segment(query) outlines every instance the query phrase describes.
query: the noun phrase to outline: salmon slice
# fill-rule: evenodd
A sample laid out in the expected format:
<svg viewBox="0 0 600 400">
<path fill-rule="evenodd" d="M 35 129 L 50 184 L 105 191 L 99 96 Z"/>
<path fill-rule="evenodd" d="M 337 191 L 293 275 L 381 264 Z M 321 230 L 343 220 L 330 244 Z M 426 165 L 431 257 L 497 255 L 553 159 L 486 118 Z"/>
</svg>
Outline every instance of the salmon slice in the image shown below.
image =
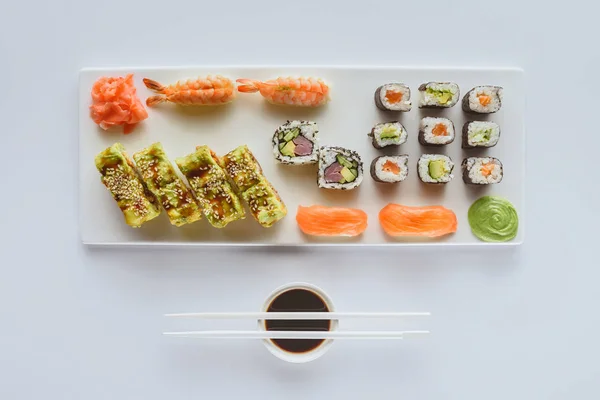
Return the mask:
<svg viewBox="0 0 600 400">
<path fill-rule="evenodd" d="M 379 212 L 379 220 L 382 227 L 387 234 L 393 236 L 406 236 L 437 237 L 456 232 L 457 228 L 457 218 L 453 211 L 441 206 L 410 207 L 398 204 L 388 204 Z"/>
<path fill-rule="evenodd" d="M 367 214 L 363 211 L 358 209 L 335 207 L 329 207 L 317 205 L 307 207 L 299 206 L 296 218 L 298 224 L 303 233 L 315 236 L 357 236 L 364 232 L 367 226 Z"/>
</svg>

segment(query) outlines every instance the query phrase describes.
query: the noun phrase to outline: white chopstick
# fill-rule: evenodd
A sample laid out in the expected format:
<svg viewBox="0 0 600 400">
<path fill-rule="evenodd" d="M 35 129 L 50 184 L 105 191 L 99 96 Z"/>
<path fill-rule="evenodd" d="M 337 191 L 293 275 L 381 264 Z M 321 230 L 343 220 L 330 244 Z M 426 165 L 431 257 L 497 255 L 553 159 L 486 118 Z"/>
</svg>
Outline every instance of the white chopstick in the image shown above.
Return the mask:
<svg viewBox="0 0 600 400">
<path fill-rule="evenodd" d="M 163 334 L 168 336 L 194 338 L 211 339 L 404 339 L 405 336 L 412 335 L 425 335 L 431 333 L 428 331 L 330 331 L 264 331 L 250 330 L 246 331 L 224 330 L 214 330 L 212 331 L 165 332 Z"/>
<path fill-rule="evenodd" d="M 240 319 L 289 320 L 321 320 L 336 319 L 359 318 L 392 318 L 413 317 L 430 316 L 430 312 L 375 312 L 371 313 L 367 312 L 219 312 L 207 312 L 203 313 L 185 313 L 165 314 L 165 317 L 212 319 Z"/>
</svg>

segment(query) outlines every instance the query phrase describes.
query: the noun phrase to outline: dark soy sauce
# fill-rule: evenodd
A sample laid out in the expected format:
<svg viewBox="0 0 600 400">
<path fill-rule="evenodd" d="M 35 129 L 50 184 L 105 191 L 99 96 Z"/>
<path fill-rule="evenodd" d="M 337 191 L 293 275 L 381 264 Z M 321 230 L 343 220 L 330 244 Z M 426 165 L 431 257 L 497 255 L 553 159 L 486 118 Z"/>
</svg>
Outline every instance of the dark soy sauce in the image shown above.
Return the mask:
<svg viewBox="0 0 600 400">
<path fill-rule="evenodd" d="M 312 291 L 305 289 L 292 289 L 279 294 L 269 305 L 266 312 L 328 312 L 329 310 L 325 302 L 319 295 Z M 331 320 L 265 320 L 265 326 L 267 331 L 330 331 Z M 304 353 L 315 349 L 323 343 L 326 339 L 270 339 L 275 345 L 284 350 L 293 353 Z"/>
</svg>

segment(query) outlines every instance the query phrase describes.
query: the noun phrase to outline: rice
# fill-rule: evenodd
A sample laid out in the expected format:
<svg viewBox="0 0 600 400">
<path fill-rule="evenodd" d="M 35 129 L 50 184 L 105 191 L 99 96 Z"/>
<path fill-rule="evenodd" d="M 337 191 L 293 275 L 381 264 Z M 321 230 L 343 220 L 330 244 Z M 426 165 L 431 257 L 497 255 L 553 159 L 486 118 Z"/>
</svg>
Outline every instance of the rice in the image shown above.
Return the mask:
<svg viewBox="0 0 600 400">
<path fill-rule="evenodd" d="M 423 145 L 427 146 L 428 145 L 439 146 L 446 145 L 453 142 L 455 138 L 455 133 L 454 124 L 448 118 L 434 117 L 425 117 L 420 120 L 419 135 L 419 142 Z M 442 124 L 444 128 L 444 134 L 442 135 L 438 133 L 438 125 Z"/>
<path fill-rule="evenodd" d="M 464 111 L 468 112 L 481 113 L 483 114 L 494 113 L 500 110 L 502 104 L 503 88 L 498 86 L 491 86 L 476 86 L 464 95 L 462 106 Z M 482 104 L 481 97 L 479 96 L 488 96 L 490 101 L 489 104 Z"/>
<path fill-rule="evenodd" d="M 501 132 L 498 124 L 490 121 L 467 121 L 463 127 L 463 139 L 462 148 L 489 147 L 494 147 L 499 141 Z"/>
<path fill-rule="evenodd" d="M 382 156 L 375 158 L 371 164 L 370 172 L 373 179 L 378 182 L 387 183 L 397 183 L 405 180 L 408 175 L 408 155 L 400 155 L 396 156 Z M 400 170 L 399 173 L 395 173 L 388 168 L 388 163 L 392 163 L 397 166 L 398 166 Z"/>
<path fill-rule="evenodd" d="M 503 168 L 502 163 L 498 159 L 491 157 L 469 157 L 463 161 L 462 165 L 463 173 L 463 179 L 465 183 L 470 184 L 483 185 L 500 183 L 503 178 Z M 489 174 L 484 174 L 482 168 L 484 165 L 491 165 L 491 170 L 489 170 Z"/>
<path fill-rule="evenodd" d="M 422 84 L 419 88 L 420 95 L 419 108 L 446 108 L 453 107 L 458 101 L 460 97 L 460 90 L 458 84 L 451 82 L 429 82 Z"/>
<path fill-rule="evenodd" d="M 406 85 L 402 83 L 390 83 L 380 86 L 375 92 L 375 103 L 378 108 L 387 111 L 402 111 L 406 112 L 411 110 L 412 104 L 410 100 L 411 94 L 410 88 Z M 388 92 L 393 92 L 401 94 L 401 101 L 393 103 L 389 101 L 387 96 Z"/>
<path fill-rule="evenodd" d="M 453 179 L 452 171 L 454 167 L 454 163 L 452 161 L 448 156 L 437 154 L 423 154 L 418 161 L 418 175 L 422 182 L 427 183 L 446 183 Z M 429 170 L 430 168 L 430 163 L 433 161 L 442 161 L 443 168 L 445 172 L 442 177 L 437 178 L 433 178 L 430 174 Z"/>
<path fill-rule="evenodd" d="M 405 143 L 408 135 L 406 130 L 400 122 L 396 121 L 376 124 L 369 135 L 372 139 L 372 143 L 375 148 L 378 149 L 393 145 L 399 145 Z"/>
</svg>

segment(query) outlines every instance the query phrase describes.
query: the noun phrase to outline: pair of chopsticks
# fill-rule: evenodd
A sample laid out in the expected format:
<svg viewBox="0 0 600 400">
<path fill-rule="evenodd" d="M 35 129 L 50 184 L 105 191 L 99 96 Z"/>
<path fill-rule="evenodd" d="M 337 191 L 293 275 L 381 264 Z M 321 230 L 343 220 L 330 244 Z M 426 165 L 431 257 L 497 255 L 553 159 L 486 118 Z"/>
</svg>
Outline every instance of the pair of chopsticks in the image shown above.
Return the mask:
<svg viewBox="0 0 600 400">
<path fill-rule="evenodd" d="M 195 338 L 251 339 L 403 339 L 407 336 L 425 335 L 431 332 L 424 330 L 398 331 L 277 331 L 245 330 L 208 330 L 205 331 L 163 332 L 165 336 Z M 234 313 L 188 313 L 166 314 L 164 317 L 210 319 L 244 319 L 267 320 L 336 320 L 366 318 L 397 318 L 430 316 L 430 312 L 379 312 L 373 313 L 357 312 L 236 312 Z"/>
</svg>

